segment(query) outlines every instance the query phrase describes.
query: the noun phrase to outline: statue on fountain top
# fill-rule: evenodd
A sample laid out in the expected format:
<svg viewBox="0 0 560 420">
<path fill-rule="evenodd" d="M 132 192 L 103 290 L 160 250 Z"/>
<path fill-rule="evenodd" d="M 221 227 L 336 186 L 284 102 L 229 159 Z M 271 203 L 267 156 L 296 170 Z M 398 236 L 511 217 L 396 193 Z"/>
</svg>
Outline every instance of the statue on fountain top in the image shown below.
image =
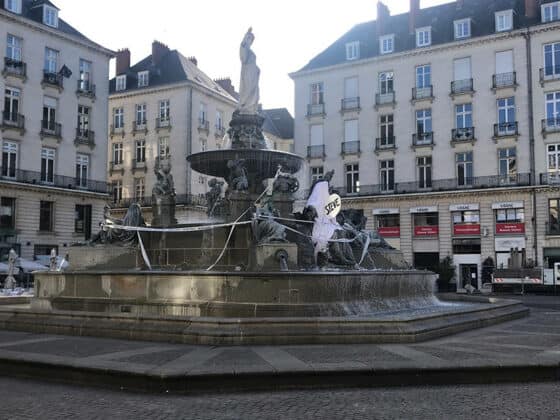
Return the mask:
<svg viewBox="0 0 560 420">
<path fill-rule="evenodd" d="M 250 27 L 242 40 L 240 47 L 241 73 L 238 110 L 240 114 L 254 115 L 258 114 L 259 92 L 259 84 L 260 70 L 256 63 L 256 55 L 251 49 L 255 37 Z"/>
</svg>

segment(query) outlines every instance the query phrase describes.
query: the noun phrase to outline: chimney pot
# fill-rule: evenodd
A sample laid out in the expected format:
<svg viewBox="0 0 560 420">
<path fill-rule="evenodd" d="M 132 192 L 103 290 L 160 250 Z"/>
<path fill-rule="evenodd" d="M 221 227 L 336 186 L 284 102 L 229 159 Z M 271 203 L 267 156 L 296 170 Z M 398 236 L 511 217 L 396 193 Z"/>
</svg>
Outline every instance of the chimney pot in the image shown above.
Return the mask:
<svg viewBox="0 0 560 420">
<path fill-rule="evenodd" d="M 539 0 L 525 0 L 525 16 L 529 18 L 533 18 L 537 17 L 539 4 Z"/>
<path fill-rule="evenodd" d="M 154 65 L 158 65 L 163 57 L 167 54 L 170 50 L 168 46 L 156 40 L 152 43 L 152 64 Z"/>
<path fill-rule="evenodd" d="M 390 16 L 390 11 L 388 7 L 383 3 L 379 0 L 377 3 L 377 29 L 378 35 L 383 35 L 385 32 L 385 28 L 387 21 Z"/>
<path fill-rule="evenodd" d="M 197 57 L 192 56 L 187 58 L 189 59 L 188 60 L 192 62 L 195 66 L 198 66 L 198 62 L 196 58 Z"/>
<path fill-rule="evenodd" d="M 131 61 L 131 54 L 129 49 L 125 48 L 117 51 L 116 58 L 116 74 L 119 75 L 124 74 L 129 70 Z"/>
<path fill-rule="evenodd" d="M 415 33 L 416 25 L 416 19 L 419 9 L 420 9 L 419 0 L 410 0 L 409 22 L 409 31 L 410 35 Z"/>
</svg>

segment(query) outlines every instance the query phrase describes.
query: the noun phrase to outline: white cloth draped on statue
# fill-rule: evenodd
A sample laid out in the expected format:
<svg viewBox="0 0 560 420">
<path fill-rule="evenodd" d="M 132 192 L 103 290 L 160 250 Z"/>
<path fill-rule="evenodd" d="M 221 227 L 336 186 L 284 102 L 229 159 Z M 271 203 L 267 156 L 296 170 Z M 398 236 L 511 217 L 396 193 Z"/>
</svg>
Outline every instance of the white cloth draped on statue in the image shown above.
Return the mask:
<svg viewBox="0 0 560 420">
<path fill-rule="evenodd" d="M 330 218 L 325 215 L 325 207 L 329 200 L 329 183 L 326 181 L 320 181 L 315 184 L 307 202 L 307 206 L 315 208 L 317 215 L 312 232 L 312 239 L 315 249 L 315 256 L 319 252 L 326 252 L 328 245 L 328 241 L 331 240 L 336 230 L 340 230 L 343 228 L 337 223 L 336 218 Z"/>
</svg>

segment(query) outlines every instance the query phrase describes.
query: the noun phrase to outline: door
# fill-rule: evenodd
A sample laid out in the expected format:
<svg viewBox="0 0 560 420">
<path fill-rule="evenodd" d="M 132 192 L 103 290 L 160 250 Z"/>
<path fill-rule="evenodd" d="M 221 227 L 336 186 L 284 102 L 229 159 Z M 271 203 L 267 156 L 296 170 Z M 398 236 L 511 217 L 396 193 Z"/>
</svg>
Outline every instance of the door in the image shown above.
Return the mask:
<svg viewBox="0 0 560 420">
<path fill-rule="evenodd" d="M 478 266 L 475 264 L 460 264 L 461 280 L 461 284 L 464 289 L 468 285 L 470 285 L 477 290 L 479 288 L 478 283 Z"/>
</svg>

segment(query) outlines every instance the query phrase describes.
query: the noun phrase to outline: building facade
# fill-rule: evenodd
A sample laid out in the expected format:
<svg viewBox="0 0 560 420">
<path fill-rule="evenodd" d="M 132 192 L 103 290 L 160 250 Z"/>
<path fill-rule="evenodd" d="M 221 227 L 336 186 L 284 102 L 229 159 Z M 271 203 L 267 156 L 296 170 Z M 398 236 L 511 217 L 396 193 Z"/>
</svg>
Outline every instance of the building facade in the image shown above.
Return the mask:
<svg viewBox="0 0 560 420">
<path fill-rule="evenodd" d="M 178 218 L 186 217 L 190 209 L 208 190 L 208 178 L 190 170 L 186 157 L 191 154 L 221 147 L 230 120 L 237 103 L 234 90 L 230 79 L 213 80 L 198 68 L 197 60 L 193 57 L 187 58 L 156 40 L 152 46 L 152 54 L 134 65 L 130 66 L 130 50 L 117 51 L 116 77 L 110 81 L 109 111 L 111 120 L 109 131 L 110 144 L 108 173 L 113 192 L 113 202 L 118 207 L 127 207 L 131 201 L 137 201 L 146 207 L 146 213 L 149 220 L 152 189 L 156 179 L 154 169 L 156 157 L 170 155 L 179 208 L 177 214 Z"/>
<path fill-rule="evenodd" d="M 307 157 L 307 183 L 329 170 L 336 170 L 333 182 L 348 206 L 363 210 L 370 223 L 416 267 L 434 268 L 446 255 L 452 257 L 457 270 L 457 287 L 461 290 L 467 283 L 480 288 L 482 262 L 490 257 L 493 265 L 507 267 L 510 249 L 521 249 L 526 263 L 550 268 L 560 260 L 558 210 L 560 163 L 560 65 L 560 2 L 532 0 L 462 0 L 420 10 L 419 0 L 410 0 L 410 13 L 392 16 L 385 5 L 378 3 L 377 21 L 357 25 L 292 76 L 295 83 L 295 136 L 296 152 Z"/>
<path fill-rule="evenodd" d="M 286 108 L 276 108 L 274 109 L 270 109 L 262 110 L 262 114 L 265 118 L 262 129 L 268 142 L 269 148 L 286 152 L 294 153 L 294 120 L 292 116 Z"/>
<path fill-rule="evenodd" d="M 24 258 L 48 254 L 55 247 L 61 255 L 70 243 L 87 240 L 102 219 L 103 209 L 109 197 L 106 180 L 108 83 L 109 65 L 113 52 L 91 41 L 58 16 L 59 9 L 48 0 L 2 0 L 0 6 L 0 49 L 4 54 L 0 84 L 4 96 L 0 125 L 0 142 L 2 149 L 0 172 L 0 254 L 6 254 L 12 247 Z"/>
</svg>

